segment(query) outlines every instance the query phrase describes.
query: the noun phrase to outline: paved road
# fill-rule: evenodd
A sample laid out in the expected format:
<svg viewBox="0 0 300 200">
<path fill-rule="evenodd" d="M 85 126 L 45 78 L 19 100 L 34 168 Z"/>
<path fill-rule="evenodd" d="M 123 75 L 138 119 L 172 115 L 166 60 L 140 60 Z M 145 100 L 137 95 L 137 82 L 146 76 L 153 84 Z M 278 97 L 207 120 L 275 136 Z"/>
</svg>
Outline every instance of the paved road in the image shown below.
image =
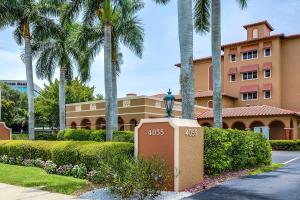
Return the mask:
<svg viewBox="0 0 300 200">
<path fill-rule="evenodd" d="M 206 200 L 300 200 L 300 152 L 285 152 L 277 151 L 273 153 L 273 162 L 285 163 L 289 162 L 285 167 L 281 168 L 274 172 L 265 173 L 253 176 L 249 176 L 237 179 L 227 181 L 223 184 L 211 189 L 201 193 L 199 193 L 184 199 L 189 200 L 193 200 L 197 199 Z"/>
</svg>

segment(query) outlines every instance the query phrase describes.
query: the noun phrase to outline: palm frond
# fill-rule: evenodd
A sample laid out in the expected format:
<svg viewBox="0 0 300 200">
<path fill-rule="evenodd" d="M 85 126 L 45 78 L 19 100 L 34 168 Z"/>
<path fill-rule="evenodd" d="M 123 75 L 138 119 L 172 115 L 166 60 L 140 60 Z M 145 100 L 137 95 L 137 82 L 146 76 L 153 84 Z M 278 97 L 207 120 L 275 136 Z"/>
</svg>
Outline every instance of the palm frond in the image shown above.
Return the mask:
<svg viewBox="0 0 300 200">
<path fill-rule="evenodd" d="M 211 0 L 195 0 L 194 13 L 194 24 L 196 32 L 205 33 L 210 31 L 210 14 Z"/>
<path fill-rule="evenodd" d="M 243 9 L 247 8 L 247 0 L 236 0 L 239 5 L 241 9 Z"/>
</svg>

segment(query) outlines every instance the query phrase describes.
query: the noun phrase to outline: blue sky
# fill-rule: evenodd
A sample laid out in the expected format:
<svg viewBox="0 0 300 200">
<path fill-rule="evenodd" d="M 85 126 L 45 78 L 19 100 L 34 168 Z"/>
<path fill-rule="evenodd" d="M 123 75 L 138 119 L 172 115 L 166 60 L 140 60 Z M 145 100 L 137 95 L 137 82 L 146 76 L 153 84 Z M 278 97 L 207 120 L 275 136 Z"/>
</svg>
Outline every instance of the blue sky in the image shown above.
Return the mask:
<svg viewBox="0 0 300 200">
<path fill-rule="evenodd" d="M 177 13 L 176 0 L 172 0 L 171 3 L 164 7 L 155 5 L 151 0 L 145 0 L 146 4 L 145 8 L 140 13 L 140 17 L 143 22 L 145 30 L 145 47 L 144 54 L 142 59 L 136 58 L 127 48 L 122 48 L 124 55 L 124 64 L 118 82 L 119 97 L 123 97 L 128 93 L 136 93 L 140 95 L 149 95 L 164 92 L 171 88 L 176 94 L 179 90 L 179 69 L 173 65 L 179 62 L 179 50 L 177 24 Z M 222 44 L 229 43 L 246 39 L 246 33 L 242 26 L 246 24 L 264 20 L 268 20 L 275 30 L 272 34 L 283 33 L 287 35 L 300 33 L 300 0 L 249 0 L 248 9 L 241 11 L 237 5 L 235 0 L 222 0 Z M 26 79 L 25 68 L 20 58 L 21 47 L 17 46 L 12 37 L 12 29 L 7 29 L 0 32 L 0 79 Z M 91 69 L 92 77 L 88 84 L 96 86 L 96 93 L 104 93 L 103 52 L 101 52 L 94 62 Z M 194 34 L 194 58 L 209 56 L 211 51 L 210 44 L 210 34 L 202 35 Z M 35 82 L 41 86 L 48 82 L 34 78 Z"/>
</svg>

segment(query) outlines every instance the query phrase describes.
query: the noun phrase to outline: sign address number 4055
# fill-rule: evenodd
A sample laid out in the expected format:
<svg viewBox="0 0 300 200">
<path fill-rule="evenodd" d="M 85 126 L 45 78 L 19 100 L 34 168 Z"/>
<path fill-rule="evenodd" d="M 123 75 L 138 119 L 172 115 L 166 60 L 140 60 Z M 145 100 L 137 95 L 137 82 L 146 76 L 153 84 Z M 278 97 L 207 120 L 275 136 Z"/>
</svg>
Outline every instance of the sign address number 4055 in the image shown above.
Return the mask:
<svg viewBox="0 0 300 200">
<path fill-rule="evenodd" d="M 164 133 L 166 133 L 164 129 L 151 129 L 149 130 L 148 130 L 147 134 L 151 136 L 162 136 L 166 134 Z M 196 129 L 187 129 L 185 133 L 185 135 L 190 137 L 194 137 L 198 135 L 198 130 Z"/>
</svg>

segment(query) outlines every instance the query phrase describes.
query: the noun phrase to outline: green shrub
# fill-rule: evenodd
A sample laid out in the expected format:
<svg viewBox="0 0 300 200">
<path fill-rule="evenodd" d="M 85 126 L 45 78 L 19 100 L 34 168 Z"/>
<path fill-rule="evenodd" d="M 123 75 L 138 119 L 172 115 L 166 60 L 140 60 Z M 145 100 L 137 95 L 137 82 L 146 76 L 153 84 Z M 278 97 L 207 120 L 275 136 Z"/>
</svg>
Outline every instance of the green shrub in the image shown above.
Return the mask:
<svg viewBox="0 0 300 200">
<path fill-rule="evenodd" d="M 100 163 L 110 162 L 115 156 L 127 158 L 133 156 L 134 146 L 132 143 L 118 142 L 100 142 L 78 141 L 23 141 L 19 140 L 17 141 L 0 141 L 0 155 L 6 155 L 9 157 L 14 158 L 21 157 L 25 159 L 35 159 L 40 158 L 45 161 L 50 160 L 59 166 L 71 164 L 74 165 L 84 164 L 88 170 L 96 169 Z"/>
<path fill-rule="evenodd" d="M 56 133 L 46 132 L 38 132 L 36 133 L 35 134 L 35 140 L 41 140 L 56 141 L 57 139 L 57 135 Z"/>
<path fill-rule="evenodd" d="M 270 144 L 271 144 L 273 150 L 291 151 L 300 151 L 300 140 L 270 140 Z"/>
<path fill-rule="evenodd" d="M 29 139 L 29 135 L 27 134 L 12 134 L 13 140 L 28 140 Z"/>
<path fill-rule="evenodd" d="M 106 135 L 106 134 L 105 130 L 97 130 L 77 129 L 66 129 L 68 130 L 61 131 L 58 133 L 57 138 L 59 140 L 63 140 L 82 141 L 105 141 Z M 111 140 L 118 142 L 134 142 L 134 132 L 130 131 L 114 131 L 113 134 L 113 139 Z"/>
<path fill-rule="evenodd" d="M 218 174 L 230 169 L 231 165 L 232 158 L 230 157 L 231 143 L 229 140 L 227 131 L 223 129 L 218 129 L 205 127 L 204 142 L 204 163 L 205 173 L 208 174 Z"/>
<path fill-rule="evenodd" d="M 205 128 L 204 154 L 205 172 L 207 174 L 212 174 L 212 175 L 221 173 L 225 171 L 238 170 L 246 168 L 250 168 L 259 166 L 264 165 L 269 165 L 271 162 L 271 150 L 270 143 L 264 138 L 262 134 L 250 131 L 244 131 L 228 129 Z"/>
<path fill-rule="evenodd" d="M 116 157 L 109 163 L 102 163 L 100 167 L 98 173 L 93 171 L 93 175 L 89 176 L 89 180 L 104 184 L 108 187 L 112 194 L 121 199 L 127 199 L 131 198 L 140 199 L 146 199 L 147 196 L 150 199 L 154 199 L 160 195 L 161 191 L 166 190 L 169 185 L 170 181 L 170 175 L 168 166 L 165 161 L 154 157 L 148 160 L 139 159 L 133 158 L 129 159 L 125 159 L 121 157 Z"/>
</svg>

